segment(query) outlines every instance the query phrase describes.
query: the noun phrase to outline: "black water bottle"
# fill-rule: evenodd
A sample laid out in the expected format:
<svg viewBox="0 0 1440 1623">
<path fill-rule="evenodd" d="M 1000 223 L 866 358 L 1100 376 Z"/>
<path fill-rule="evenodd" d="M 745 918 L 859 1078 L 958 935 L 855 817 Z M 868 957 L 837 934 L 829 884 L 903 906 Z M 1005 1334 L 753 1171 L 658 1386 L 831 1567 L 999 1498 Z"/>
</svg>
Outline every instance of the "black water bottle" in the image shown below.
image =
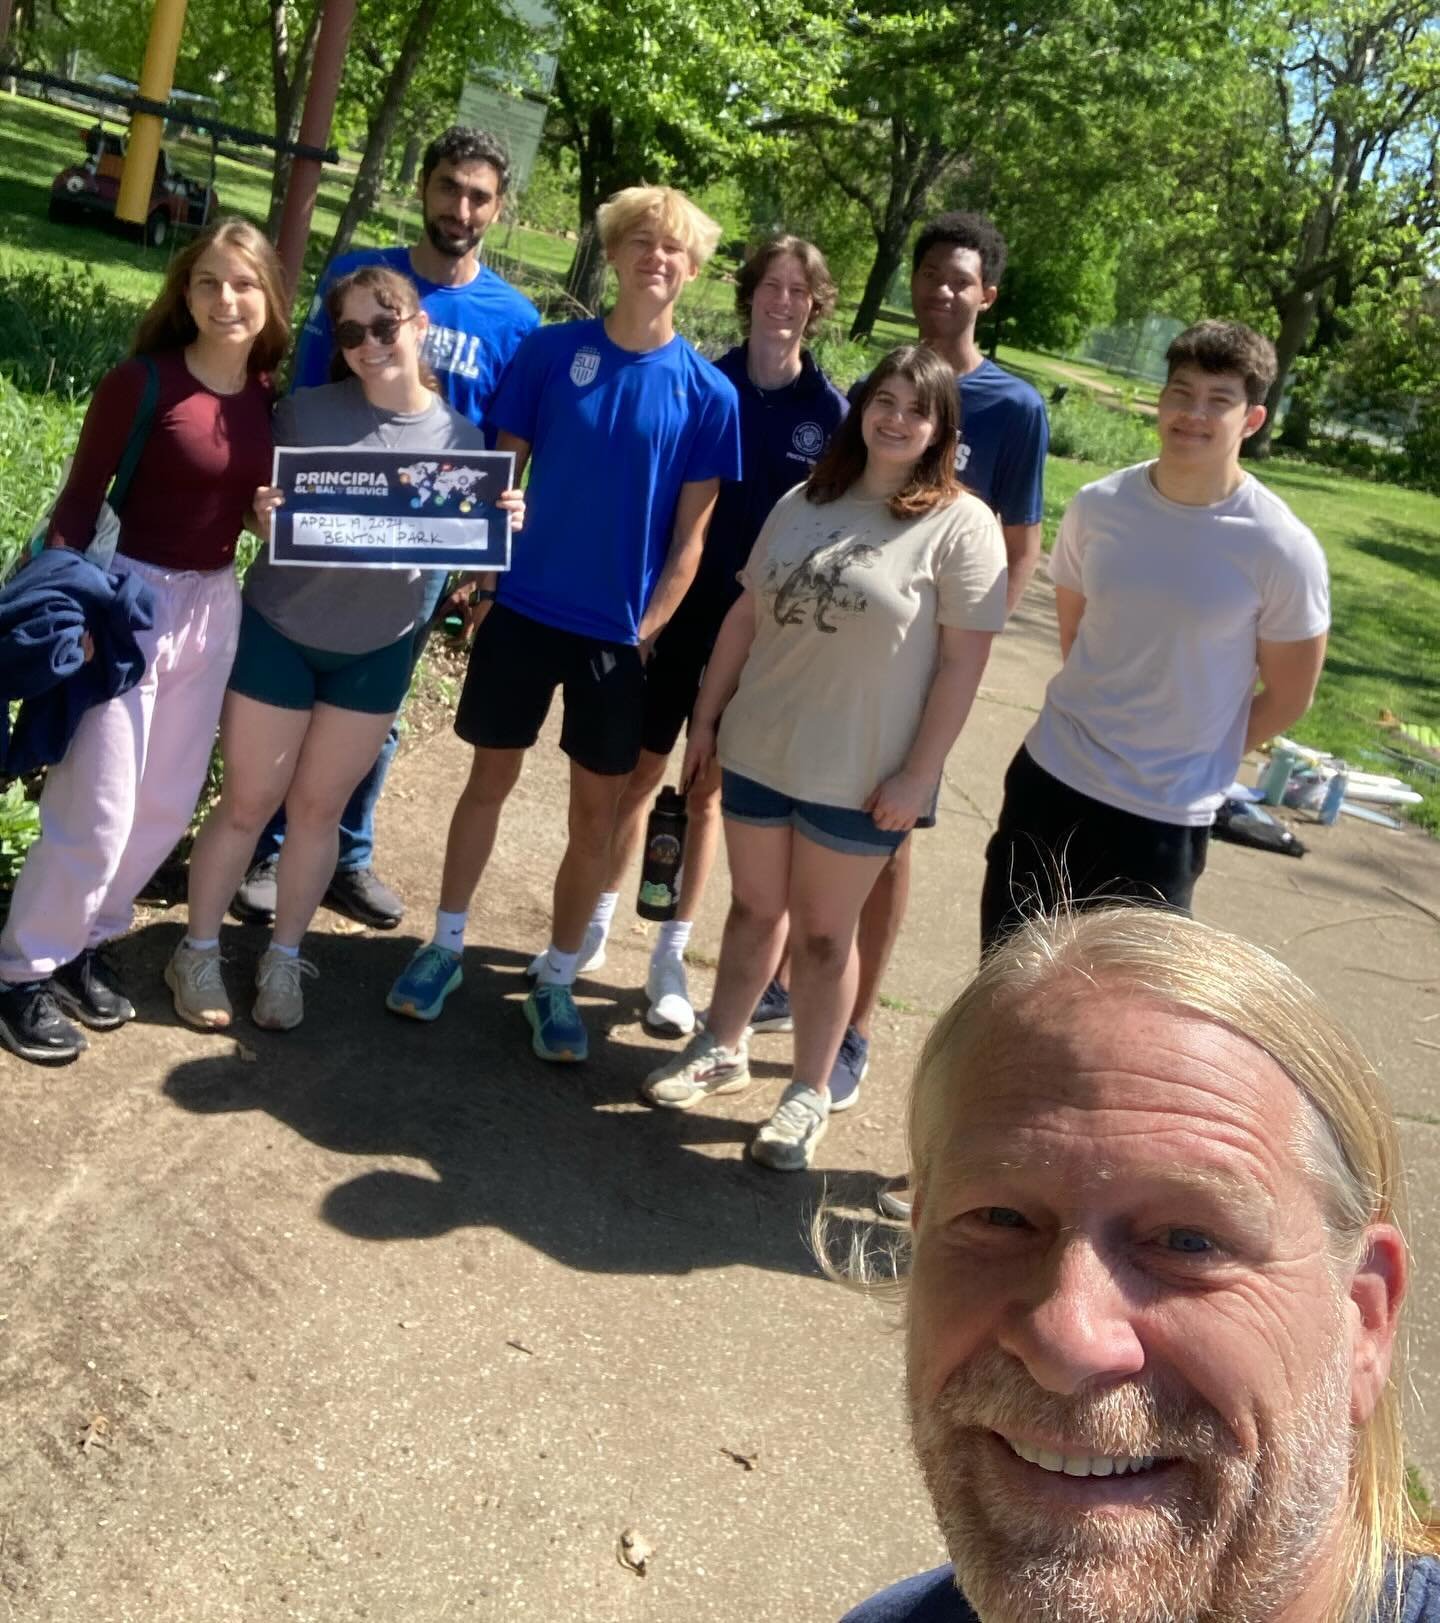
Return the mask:
<svg viewBox="0 0 1440 1623">
<path fill-rule="evenodd" d="M 688 819 L 685 796 L 668 786 L 662 789 L 650 813 L 646 830 L 637 912 L 643 918 L 666 922 L 674 917 L 678 907 L 680 877 Z"/>
</svg>

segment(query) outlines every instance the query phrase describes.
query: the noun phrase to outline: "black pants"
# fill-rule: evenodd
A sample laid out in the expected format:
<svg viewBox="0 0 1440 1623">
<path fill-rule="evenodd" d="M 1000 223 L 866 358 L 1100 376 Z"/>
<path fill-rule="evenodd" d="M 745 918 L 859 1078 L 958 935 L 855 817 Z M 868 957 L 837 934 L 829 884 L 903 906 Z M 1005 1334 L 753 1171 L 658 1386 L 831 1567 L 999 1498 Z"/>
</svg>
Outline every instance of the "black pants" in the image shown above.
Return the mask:
<svg viewBox="0 0 1440 1623">
<path fill-rule="evenodd" d="M 1053 911 L 1059 905 L 1095 906 L 1124 897 L 1190 912 L 1195 884 L 1205 868 L 1210 829 L 1165 823 L 1108 806 L 1065 785 L 1037 765 L 1022 746 L 1007 771 L 999 823 L 986 851 L 987 867 L 981 902 L 981 944 L 985 952 L 1028 917 Z"/>
</svg>

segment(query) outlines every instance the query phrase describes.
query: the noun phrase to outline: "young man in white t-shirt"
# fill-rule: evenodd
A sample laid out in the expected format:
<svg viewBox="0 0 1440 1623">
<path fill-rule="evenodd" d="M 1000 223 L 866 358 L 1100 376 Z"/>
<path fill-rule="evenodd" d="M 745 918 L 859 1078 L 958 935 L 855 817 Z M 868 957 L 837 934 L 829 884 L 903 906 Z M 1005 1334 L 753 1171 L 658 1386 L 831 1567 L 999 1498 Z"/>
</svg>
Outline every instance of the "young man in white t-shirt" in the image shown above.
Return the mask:
<svg viewBox="0 0 1440 1623">
<path fill-rule="evenodd" d="M 989 845 L 980 927 L 986 950 L 1030 911 L 1124 895 L 1188 911 L 1206 859 L 1210 826 L 1246 750 L 1292 726 L 1308 710 L 1323 663 L 1329 614 L 1326 560 L 1316 539 L 1279 498 L 1240 467 L 1240 445 L 1265 422 L 1264 401 L 1276 370 L 1270 341 L 1237 322 L 1205 321 L 1178 335 L 1167 353 L 1168 378 L 1158 406 L 1159 456 L 1084 487 L 1066 511 L 1051 561 L 1063 664 L 1049 685 L 1041 713 L 1008 770 L 999 825 Z"/>
</svg>

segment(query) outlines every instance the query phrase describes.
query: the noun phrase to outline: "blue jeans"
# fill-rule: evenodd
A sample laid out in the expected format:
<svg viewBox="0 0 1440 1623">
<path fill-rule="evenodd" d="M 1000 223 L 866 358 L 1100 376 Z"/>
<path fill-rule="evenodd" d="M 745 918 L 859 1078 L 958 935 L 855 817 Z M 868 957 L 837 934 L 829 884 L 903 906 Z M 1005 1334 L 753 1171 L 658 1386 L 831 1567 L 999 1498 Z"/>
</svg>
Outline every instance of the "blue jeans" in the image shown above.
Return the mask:
<svg viewBox="0 0 1440 1623">
<path fill-rule="evenodd" d="M 399 735 L 397 727 L 393 722 L 377 760 L 353 792 L 341 818 L 337 871 L 368 869 L 373 865 L 375 811 L 397 748 Z M 420 616 L 414 636 L 412 666 L 418 662 L 430 635 L 431 621 L 443 593 L 447 578 L 444 573 L 436 571 L 427 575 Z M 286 825 L 285 810 L 282 804 L 261 836 L 252 859 L 252 864 L 276 856 L 284 839 Z"/>
</svg>

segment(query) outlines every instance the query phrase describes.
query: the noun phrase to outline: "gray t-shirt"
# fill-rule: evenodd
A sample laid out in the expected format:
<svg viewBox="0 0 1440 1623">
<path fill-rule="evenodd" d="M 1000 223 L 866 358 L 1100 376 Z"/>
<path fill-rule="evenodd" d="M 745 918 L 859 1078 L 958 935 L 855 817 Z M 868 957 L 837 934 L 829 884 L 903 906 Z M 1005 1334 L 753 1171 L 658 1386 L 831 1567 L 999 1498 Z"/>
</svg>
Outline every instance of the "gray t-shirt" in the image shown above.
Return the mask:
<svg viewBox="0 0 1440 1623">
<path fill-rule="evenodd" d="M 1047 690 L 1044 706 L 1025 743 L 1030 756 L 1048 774 L 1100 803 L 1171 825 L 1208 827 L 1240 764 L 1257 673 L 1257 643 L 1305 641 L 1327 630 L 1329 613 L 1326 561 L 1317 539 L 1277 496 L 1248 474 L 1228 498 L 1212 506 L 1192 507 L 1172 502 L 1156 491 L 1145 463 L 1084 486 L 1064 514 L 1049 570 L 1052 582 L 1082 595 L 1086 601 L 1075 642 Z"/>
<path fill-rule="evenodd" d="M 245 577 L 244 600 L 282 634 L 303 645 L 343 654 L 364 654 L 389 645 L 415 631 L 424 596 L 422 572 L 415 569 L 361 569 L 272 564 L 263 550 Z M 272 424 L 277 447 L 348 447 L 422 453 L 455 449 L 484 450 L 482 432 L 438 397 L 417 413 L 387 413 L 369 403 L 356 376 L 342 382 L 299 391 L 279 404 Z"/>
</svg>

